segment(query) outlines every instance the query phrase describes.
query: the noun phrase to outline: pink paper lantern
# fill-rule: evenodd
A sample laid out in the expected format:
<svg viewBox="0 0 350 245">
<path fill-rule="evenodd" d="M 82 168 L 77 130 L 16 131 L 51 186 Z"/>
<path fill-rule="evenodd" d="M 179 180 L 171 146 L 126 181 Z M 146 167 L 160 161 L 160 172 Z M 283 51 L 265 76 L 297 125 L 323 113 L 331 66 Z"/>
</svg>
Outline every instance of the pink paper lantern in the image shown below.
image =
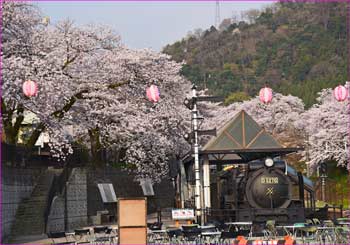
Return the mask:
<svg viewBox="0 0 350 245">
<path fill-rule="evenodd" d="M 37 95 L 38 91 L 38 86 L 36 82 L 29 80 L 28 80 L 24 82 L 22 88 L 24 94 L 28 97 L 32 97 Z"/>
<path fill-rule="evenodd" d="M 347 99 L 348 95 L 348 89 L 341 85 L 337 86 L 334 90 L 334 97 L 335 97 L 337 101 L 343 101 Z"/>
<path fill-rule="evenodd" d="M 259 97 L 261 102 L 266 104 L 271 102 L 273 96 L 272 95 L 272 89 L 268 87 L 265 87 L 261 89 L 259 93 Z"/>
<path fill-rule="evenodd" d="M 148 89 L 147 87 L 146 93 L 147 97 L 151 102 L 155 103 L 159 101 L 160 99 L 160 95 L 158 87 L 155 85 L 151 85 Z"/>
</svg>

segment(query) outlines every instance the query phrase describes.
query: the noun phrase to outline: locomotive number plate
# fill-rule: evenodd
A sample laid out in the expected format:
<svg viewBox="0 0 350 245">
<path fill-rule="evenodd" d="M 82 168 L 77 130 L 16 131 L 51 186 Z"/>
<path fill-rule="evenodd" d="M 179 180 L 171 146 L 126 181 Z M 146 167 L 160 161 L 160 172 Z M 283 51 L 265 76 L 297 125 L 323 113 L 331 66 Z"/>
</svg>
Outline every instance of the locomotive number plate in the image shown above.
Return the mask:
<svg viewBox="0 0 350 245">
<path fill-rule="evenodd" d="M 277 184 L 279 183 L 278 178 L 279 177 L 266 177 L 262 176 L 261 179 L 261 184 Z"/>
</svg>

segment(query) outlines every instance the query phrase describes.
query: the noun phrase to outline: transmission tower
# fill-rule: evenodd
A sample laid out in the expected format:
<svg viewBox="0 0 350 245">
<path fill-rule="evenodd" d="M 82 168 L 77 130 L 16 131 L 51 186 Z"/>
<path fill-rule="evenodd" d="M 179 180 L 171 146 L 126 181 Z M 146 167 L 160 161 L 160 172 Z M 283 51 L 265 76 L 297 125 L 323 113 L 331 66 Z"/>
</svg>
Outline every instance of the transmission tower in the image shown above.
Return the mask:
<svg viewBox="0 0 350 245">
<path fill-rule="evenodd" d="M 218 29 L 219 26 L 221 21 L 220 18 L 220 6 L 219 1 L 216 1 L 216 5 L 215 18 L 215 27 Z"/>
</svg>

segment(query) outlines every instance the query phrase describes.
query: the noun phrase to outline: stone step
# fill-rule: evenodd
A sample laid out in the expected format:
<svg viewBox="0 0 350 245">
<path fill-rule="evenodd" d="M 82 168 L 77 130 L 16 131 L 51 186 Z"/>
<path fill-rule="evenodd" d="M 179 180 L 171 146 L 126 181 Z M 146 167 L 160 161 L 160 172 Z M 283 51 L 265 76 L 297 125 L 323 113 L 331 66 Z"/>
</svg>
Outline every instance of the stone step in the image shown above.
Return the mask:
<svg viewBox="0 0 350 245">
<path fill-rule="evenodd" d="M 23 244 L 28 243 L 35 244 L 33 243 L 42 240 L 47 239 L 47 235 L 43 234 L 39 234 L 41 235 L 31 235 L 27 236 L 19 235 L 11 239 L 11 243 L 18 244 Z"/>
<path fill-rule="evenodd" d="M 44 217 L 47 206 L 47 199 L 50 189 L 51 182 L 53 179 L 53 175 L 47 171 L 40 176 L 36 185 L 32 192 L 31 196 L 23 201 L 19 206 L 17 210 L 16 217 L 13 227 L 11 231 L 11 240 L 17 241 L 16 237 L 42 234 L 45 229 L 45 217 Z"/>
<path fill-rule="evenodd" d="M 23 210 L 31 208 L 35 209 L 36 208 L 41 207 L 45 207 L 46 205 L 46 203 L 42 202 L 29 202 L 31 203 L 27 203 L 22 206 L 18 207 L 22 209 L 18 209 L 20 210 Z"/>
<path fill-rule="evenodd" d="M 20 235 L 37 234 L 41 232 L 44 232 L 44 226 L 29 227 L 27 226 L 19 230 L 14 230 L 13 233 L 14 235 L 18 234 Z"/>
<path fill-rule="evenodd" d="M 38 223 L 43 223 L 43 221 L 42 221 L 35 216 L 31 217 L 27 217 L 22 219 L 21 217 L 19 220 L 22 224 L 28 223 L 32 223 L 34 222 L 40 224 Z"/>
<path fill-rule="evenodd" d="M 40 221 L 42 218 L 40 216 L 36 215 L 25 215 L 21 216 L 16 216 L 16 218 L 20 219 L 22 222 L 27 220 L 32 222 L 35 221 Z"/>
<path fill-rule="evenodd" d="M 43 232 L 44 230 L 44 225 L 40 226 L 35 226 L 31 227 L 28 225 L 23 226 L 21 229 L 15 229 L 13 232 L 13 234 L 38 234 L 39 231 Z"/>
<path fill-rule="evenodd" d="M 34 209 L 34 207 L 30 208 L 30 207 L 24 209 L 18 210 L 17 214 L 19 215 L 17 216 L 21 216 L 25 214 L 40 213 L 42 212 L 42 208 L 44 208 L 44 206 L 40 207 L 39 205 L 39 207 L 35 207 Z"/>
<path fill-rule="evenodd" d="M 15 229 L 13 232 L 13 234 L 38 234 L 38 231 L 42 231 L 43 233 L 44 229 L 44 226 L 37 226 L 33 227 L 25 226 L 21 229 L 17 229 L 19 230 Z"/>
<path fill-rule="evenodd" d="M 25 221 L 21 223 L 21 227 L 14 228 L 13 230 L 14 232 L 18 231 L 31 230 L 35 229 L 36 228 L 40 230 L 43 228 L 44 228 L 45 224 L 40 222 L 31 221 L 27 220 L 29 221 Z"/>
</svg>

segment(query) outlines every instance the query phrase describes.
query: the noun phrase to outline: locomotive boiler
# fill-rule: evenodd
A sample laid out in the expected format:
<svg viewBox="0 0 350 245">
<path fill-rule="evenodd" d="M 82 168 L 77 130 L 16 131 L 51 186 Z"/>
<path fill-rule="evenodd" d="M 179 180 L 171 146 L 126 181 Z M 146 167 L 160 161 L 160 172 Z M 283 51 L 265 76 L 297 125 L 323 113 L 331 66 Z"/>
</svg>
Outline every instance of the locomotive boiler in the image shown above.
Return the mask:
<svg viewBox="0 0 350 245">
<path fill-rule="evenodd" d="M 244 165 L 234 166 L 229 167 L 218 173 L 218 181 L 217 185 L 219 208 L 223 210 L 232 210 L 226 213 L 230 214 L 231 221 L 248 221 L 262 222 L 268 220 L 274 220 L 280 223 L 290 223 L 303 222 L 314 207 L 314 199 L 313 186 L 311 181 L 281 160 L 274 160 L 269 158 L 262 160 L 254 161 Z"/>
</svg>

